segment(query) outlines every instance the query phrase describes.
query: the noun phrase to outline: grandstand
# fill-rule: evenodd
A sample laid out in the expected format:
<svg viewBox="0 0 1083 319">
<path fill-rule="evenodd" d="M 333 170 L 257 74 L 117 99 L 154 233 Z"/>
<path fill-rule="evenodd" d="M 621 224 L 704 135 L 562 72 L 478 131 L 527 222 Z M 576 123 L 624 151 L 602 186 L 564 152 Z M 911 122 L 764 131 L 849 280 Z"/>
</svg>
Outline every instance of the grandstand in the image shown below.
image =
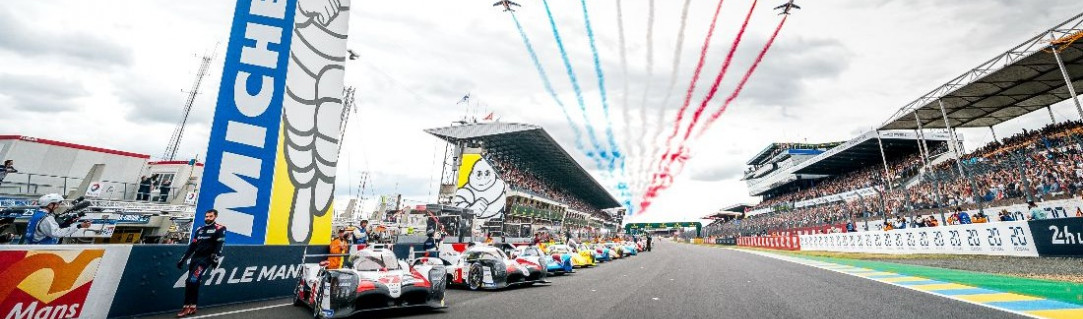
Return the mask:
<svg viewBox="0 0 1083 319">
<path fill-rule="evenodd" d="M 1056 121 L 1050 108 L 1054 104 L 1071 100 L 1082 118 L 1083 114 L 1076 92 L 1083 87 L 1083 43 L 1074 42 L 1083 32 L 1083 13 L 1003 53 L 909 103 L 896 112 L 875 131 L 864 134 L 816 155 L 767 172 L 747 176 L 750 194 L 763 197 L 763 201 L 749 209 L 749 217 L 739 222 L 724 222 L 717 226 L 722 235 L 746 235 L 809 228 L 836 231 L 846 230 L 857 231 L 862 221 L 896 219 L 903 223 L 917 223 L 919 219 L 936 219 L 941 226 L 953 222 L 944 212 L 959 209 L 985 212 L 985 208 L 1068 197 L 1083 190 L 1083 121 Z M 1006 138 L 997 137 L 994 126 L 1043 109 L 1049 110 L 1051 123 L 1038 130 L 1020 132 Z M 968 153 L 962 150 L 957 131 L 961 128 L 989 128 L 995 141 Z M 773 144 L 748 162 L 753 171 L 761 171 L 766 153 L 778 146 Z"/>
<path fill-rule="evenodd" d="M 454 146 L 454 164 L 450 166 L 461 171 L 447 175 L 460 177 L 454 181 L 448 180 L 442 181 L 441 202 L 469 208 L 469 202 L 457 194 L 470 186 L 461 179 L 470 173 L 464 163 L 473 154 L 478 154 L 494 168 L 497 177 L 507 185 L 502 211 L 490 217 L 475 209 L 475 216 L 487 217 L 477 223 L 479 230 L 494 236 L 527 237 L 537 231 L 568 232 L 579 237 L 599 234 L 602 230 L 615 231 L 620 225 L 619 213 L 612 213 L 621 205 L 539 125 L 494 122 L 496 123 L 471 123 L 424 130 Z"/>
</svg>

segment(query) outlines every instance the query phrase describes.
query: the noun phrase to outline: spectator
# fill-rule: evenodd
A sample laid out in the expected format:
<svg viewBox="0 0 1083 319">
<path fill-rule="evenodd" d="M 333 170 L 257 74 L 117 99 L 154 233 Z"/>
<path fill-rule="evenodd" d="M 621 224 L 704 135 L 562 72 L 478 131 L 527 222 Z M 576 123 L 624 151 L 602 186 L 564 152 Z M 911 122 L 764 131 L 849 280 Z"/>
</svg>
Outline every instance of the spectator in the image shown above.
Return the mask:
<svg viewBox="0 0 1083 319">
<path fill-rule="evenodd" d="M 957 216 L 960 225 L 961 224 L 971 224 L 972 222 L 970 215 L 959 207 L 957 207 L 956 210 L 955 216 Z"/>
<path fill-rule="evenodd" d="M 973 223 L 977 224 L 980 223 L 987 223 L 988 219 L 984 212 L 979 211 L 978 213 L 973 216 Z"/>
<path fill-rule="evenodd" d="M 150 198 L 151 188 L 153 183 L 152 179 L 146 176 L 142 176 L 140 180 L 139 186 L 137 192 L 137 201 L 148 201 Z"/>
<path fill-rule="evenodd" d="M 1029 220 L 1038 220 L 1049 219 L 1045 210 L 1040 208 L 1032 201 L 1028 202 L 1029 212 L 1030 213 Z"/>
<path fill-rule="evenodd" d="M 0 165 L 0 185 L 2 185 L 8 173 L 17 173 L 18 171 L 14 168 L 14 164 L 13 160 L 8 159 L 3 162 L 3 165 Z"/>
<path fill-rule="evenodd" d="M 360 226 L 356 227 L 353 232 L 354 244 L 367 244 L 369 239 L 368 232 L 368 221 L 363 219 L 360 223 Z"/>
<path fill-rule="evenodd" d="M 1006 210 L 1002 210 L 999 214 L 999 220 L 1002 221 L 1013 221 L 1016 220 L 1012 217 L 1010 212 Z"/>
<path fill-rule="evenodd" d="M 171 184 L 171 180 L 165 178 L 159 186 L 160 195 L 159 196 L 159 201 L 163 203 L 167 202 L 167 199 L 170 193 Z"/>
<path fill-rule="evenodd" d="M 339 255 L 346 254 L 349 250 L 349 242 L 347 241 L 346 232 L 344 229 L 338 229 L 336 237 L 331 241 L 329 249 L 331 255 Z M 343 256 L 332 256 L 327 259 L 328 264 L 327 269 L 338 269 L 343 267 Z"/>
</svg>

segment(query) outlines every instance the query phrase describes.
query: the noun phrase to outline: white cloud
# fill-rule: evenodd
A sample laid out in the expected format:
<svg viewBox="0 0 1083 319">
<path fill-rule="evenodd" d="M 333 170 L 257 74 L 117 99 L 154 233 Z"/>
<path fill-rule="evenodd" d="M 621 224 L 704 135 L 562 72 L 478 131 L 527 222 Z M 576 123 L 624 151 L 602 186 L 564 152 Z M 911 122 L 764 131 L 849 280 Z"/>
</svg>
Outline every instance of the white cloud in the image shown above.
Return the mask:
<svg viewBox="0 0 1083 319">
<path fill-rule="evenodd" d="M 645 219 L 697 218 L 729 203 L 754 201 L 737 177 L 745 161 L 771 141 L 843 141 L 882 122 L 899 107 L 936 86 L 1081 10 L 1077 1 L 1061 0 L 1026 6 L 1003 0 L 953 2 L 931 1 L 848 1 L 809 3 L 793 16 L 744 93 L 697 145 L 695 156 L 673 188 L 663 193 Z M 230 27 L 234 2 L 205 0 L 162 3 L 129 0 L 102 4 L 82 1 L 15 2 L 0 7 L 0 60 L 8 62 L 0 73 L 0 124 L 8 133 L 30 135 L 158 155 L 171 135 L 199 61 L 196 55 L 209 51 L 220 41 L 219 53 L 195 103 L 180 156 L 189 157 L 204 153 L 220 77 L 221 57 Z M 362 55 L 348 65 L 346 84 L 357 87 L 358 110 L 345 140 L 339 170 L 338 195 L 349 194 L 363 171 L 377 172 L 369 188 L 389 193 L 397 189 L 411 200 L 430 201 L 444 147 L 421 130 L 447 124 L 471 110 L 480 117 L 492 111 L 504 121 L 542 124 L 580 163 L 589 163 L 584 155 L 573 150 L 573 135 L 558 107 L 544 90 L 509 16 L 486 4 L 455 1 L 423 1 L 405 8 L 398 2 L 353 1 L 349 47 Z M 629 77 L 621 77 L 615 3 L 590 1 L 592 22 L 607 82 L 613 128 L 623 145 L 623 127 L 631 125 L 633 146 L 639 141 L 639 100 L 647 93 L 648 136 L 653 136 L 654 108 L 677 109 L 700 51 L 715 2 L 698 0 L 692 5 L 673 99 L 663 106 L 680 14 L 680 5 L 658 5 L 654 33 L 654 68 L 649 82 L 646 70 L 646 3 L 624 1 Z M 575 1 L 550 3 L 584 93 L 588 117 L 595 123 L 603 123 L 598 89 L 579 4 Z M 527 3 L 517 12 L 555 88 L 577 124 L 583 121 L 540 1 Z M 725 53 L 749 4 L 726 1 L 693 103 L 698 102 L 721 66 Z M 765 4 L 755 13 L 739 53 L 710 109 L 717 108 L 779 19 Z M 1048 119 L 1043 112 L 997 128 L 1002 137 L 1021 128 L 1044 124 Z M 969 149 L 991 139 L 988 130 L 963 130 Z M 1078 118 L 1072 106 L 1057 105 L 1058 118 Z M 469 91 L 481 105 L 468 107 L 454 104 Z M 631 118 L 620 116 L 624 107 L 631 107 Z M 64 126 L 40 126 L 44 119 Z M 669 130 L 672 113 L 662 123 Z M 596 177 L 601 173 L 585 164 Z M 621 90 L 627 80 L 629 92 Z"/>
</svg>

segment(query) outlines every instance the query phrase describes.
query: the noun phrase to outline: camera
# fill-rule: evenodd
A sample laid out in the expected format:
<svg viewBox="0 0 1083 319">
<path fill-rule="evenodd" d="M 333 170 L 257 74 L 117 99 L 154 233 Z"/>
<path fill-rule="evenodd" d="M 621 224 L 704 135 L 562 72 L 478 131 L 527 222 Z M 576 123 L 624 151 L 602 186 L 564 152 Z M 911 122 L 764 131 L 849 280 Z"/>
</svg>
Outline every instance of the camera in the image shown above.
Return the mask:
<svg viewBox="0 0 1083 319">
<path fill-rule="evenodd" d="M 85 216 L 86 214 L 85 210 L 91 206 L 91 202 L 86 201 L 84 197 L 79 197 L 72 201 L 72 207 L 54 217 L 61 228 L 66 228 Z"/>
</svg>

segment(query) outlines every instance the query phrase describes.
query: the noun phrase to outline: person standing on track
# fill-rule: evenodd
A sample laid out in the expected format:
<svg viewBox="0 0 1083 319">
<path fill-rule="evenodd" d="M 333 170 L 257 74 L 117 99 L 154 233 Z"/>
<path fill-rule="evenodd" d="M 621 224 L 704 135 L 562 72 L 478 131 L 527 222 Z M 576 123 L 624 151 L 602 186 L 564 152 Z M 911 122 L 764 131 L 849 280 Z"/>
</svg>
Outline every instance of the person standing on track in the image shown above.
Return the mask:
<svg viewBox="0 0 1083 319">
<path fill-rule="evenodd" d="M 226 226 L 215 223 L 218 211 L 210 208 L 205 214 L 205 225 L 196 230 L 184 255 L 177 263 L 178 269 L 183 269 L 185 262 L 190 260 L 188 267 L 188 276 L 186 280 L 184 303 L 182 310 L 175 316 L 179 318 L 195 314 L 197 310 L 198 292 L 204 273 L 211 269 L 217 268 L 222 257 L 222 250 L 225 243 Z"/>
</svg>

